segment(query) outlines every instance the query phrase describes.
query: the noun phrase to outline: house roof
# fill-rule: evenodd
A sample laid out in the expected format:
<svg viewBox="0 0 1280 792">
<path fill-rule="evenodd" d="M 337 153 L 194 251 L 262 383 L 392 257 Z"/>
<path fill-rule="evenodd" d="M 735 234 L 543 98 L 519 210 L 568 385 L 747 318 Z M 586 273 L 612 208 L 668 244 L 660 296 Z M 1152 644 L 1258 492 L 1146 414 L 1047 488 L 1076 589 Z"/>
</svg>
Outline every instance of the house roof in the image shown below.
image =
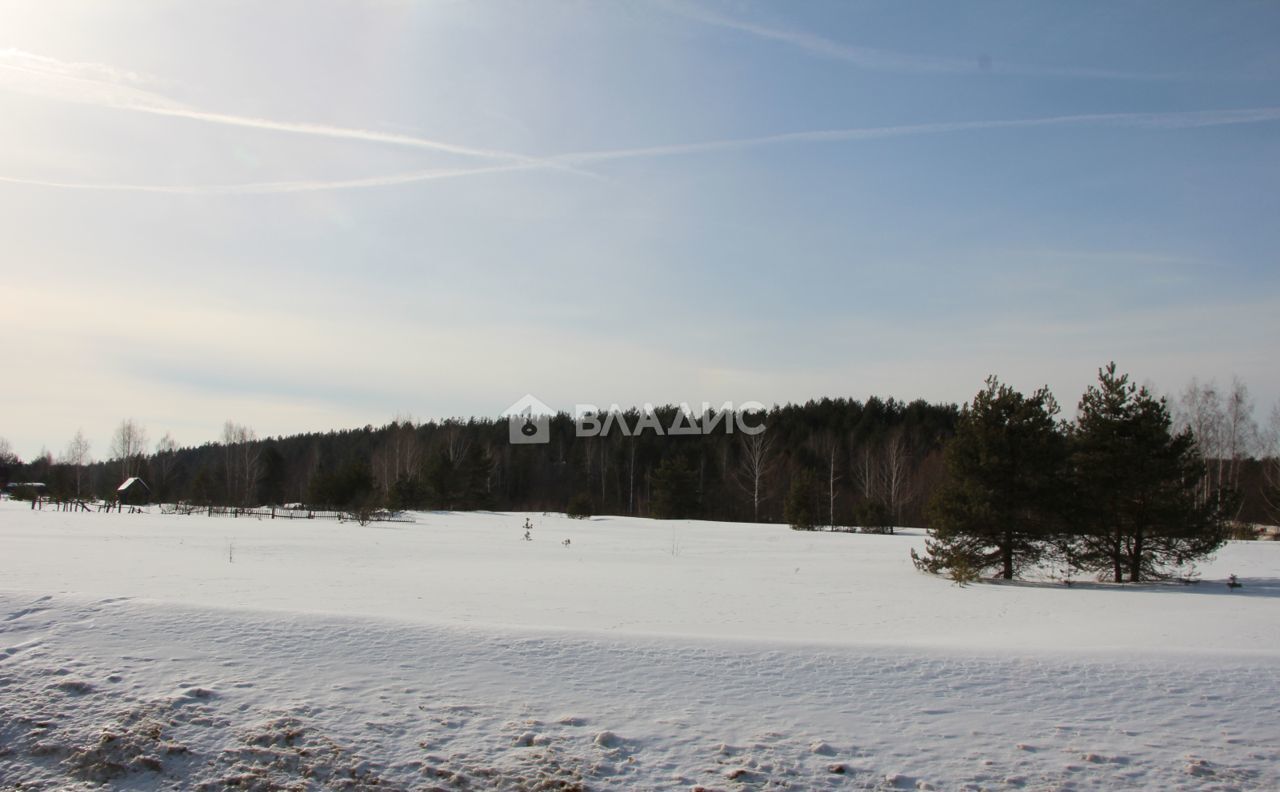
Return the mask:
<svg viewBox="0 0 1280 792">
<path fill-rule="evenodd" d="M 117 489 L 118 492 L 122 492 L 132 487 L 135 483 L 139 484 L 143 487 L 149 489 L 143 480 L 138 477 L 128 477 Z"/>
</svg>

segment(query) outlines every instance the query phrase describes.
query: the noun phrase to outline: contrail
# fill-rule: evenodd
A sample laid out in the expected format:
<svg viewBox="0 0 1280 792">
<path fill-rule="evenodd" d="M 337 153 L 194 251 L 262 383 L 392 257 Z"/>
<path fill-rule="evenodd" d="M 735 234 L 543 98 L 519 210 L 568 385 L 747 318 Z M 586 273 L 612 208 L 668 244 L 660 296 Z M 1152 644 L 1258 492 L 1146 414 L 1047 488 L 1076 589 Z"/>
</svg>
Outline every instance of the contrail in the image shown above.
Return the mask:
<svg viewBox="0 0 1280 792">
<path fill-rule="evenodd" d="M 580 164 L 683 155 L 801 143 L 830 143 L 991 130 L 1067 126 L 1106 126 L 1173 130 L 1280 121 L 1280 106 L 1242 109 L 1152 113 L 1111 113 L 1066 115 L 1019 119 L 946 122 L 802 131 L 770 135 L 653 146 L 567 153 L 546 158 L 477 168 L 424 170 L 356 179 L 244 183 L 232 185 L 165 185 L 61 182 L 0 176 L 0 183 L 68 189 L 202 195 L 242 195 L 371 188 L 486 174 L 570 166 Z"/>
<path fill-rule="evenodd" d="M 210 111 L 188 106 L 157 93 L 140 89 L 128 84 L 143 79 L 132 73 L 102 64 L 73 63 L 12 49 L 0 50 L 0 87 L 6 87 L 41 97 L 208 123 L 278 132 L 417 148 L 477 158 L 561 168 L 566 166 L 514 152 L 463 145 L 416 136 L 323 124 L 285 121 Z"/>
<path fill-rule="evenodd" d="M 520 163 L 467 169 L 449 169 L 414 171 L 388 175 L 344 180 L 314 180 L 262 182 L 220 185 L 168 185 L 152 184 L 71 182 L 0 176 L 0 183 L 71 190 L 113 192 L 134 192 L 181 195 L 214 196 L 295 193 L 384 187 L 493 173 L 499 173 L 549 167 L 545 165 Z"/>
<path fill-rule="evenodd" d="M 1171 79 L 1175 74 L 1147 74 L 1078 67 L 1051 67 L 1014 63 L 982 61 L 977 57 L 969 59 L 920 55 L 848 44 L 811 33 L 773 28 L 748 21 L 722 16 L 704 8 L 693 7 L 684 3 L 662 2 L 662 6 L 678 16 L 707 25 L 740 32 L 793 46 L 817 57 L 846 62 L 868 71 L 908 74 L 975 74 L 987 69 L 997 74 L 1044 77 L 1145 80 Z"/>
<path fill-rule="evenodd" d="M 1280 119 L 1280 106 L 1231 110 L 1143 113 L 1080 114 L 1021 119 L 946 122 L 804 131 L 768 135 L 646 147 L 581 152 L 559 155 L 551 159 L 572 163 L 588 163 L 640 158 L 681 155 L 803 142 L 840 142 L 983 130 L 1084 125 L 1173 129 L 1273 122 Z"/>
<path fill-rule="evenodd" d="M 459 155 L 498 160 L 506 160 L 528 165 L 551 165 L 533 157 L 499 150 L 478 148 L 407 135 L 311 123 L 289 122 L 189 109 L 180 109 L 134 105 L 123 108 L 156 115 L 174 117 L 225 125 L 316 136 L 429 149 Z"/>
</svg>

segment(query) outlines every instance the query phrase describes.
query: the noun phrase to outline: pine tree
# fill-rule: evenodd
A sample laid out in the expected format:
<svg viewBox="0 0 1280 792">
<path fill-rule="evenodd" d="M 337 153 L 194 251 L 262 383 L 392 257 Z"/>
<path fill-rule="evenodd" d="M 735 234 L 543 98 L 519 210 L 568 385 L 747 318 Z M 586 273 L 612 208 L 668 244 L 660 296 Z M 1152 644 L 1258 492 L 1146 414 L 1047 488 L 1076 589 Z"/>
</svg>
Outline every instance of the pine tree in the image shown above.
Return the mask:
<svg viewBox="0 0 1280 792">
<path fill-rule="evenodd" d="M 444 449 L 440 449 L 431 459 L 426 466 L 425 477 L 430 495 L 430 502 L 437 508 L 452 510 L 456 505 L 461 492 L 458 470 L 453 460 Z"/>
<path fill-rule="evenodd" d="M 459 503 L 458 508 L 467 509 L 487 508 L 491 503 L 490 480 L 493 468 L 493 459 L 476 444 L 471 444 L 463 456 L 457 471 L 457 475 L 460 492 L 458 499 Z"/>
<path fill-rule="evenodd" d="M 1039 389 L 1028 398 L 992 377 L 987 380 L 986 386 L 962 412 L 956 434 L 944 451 L 949 477 L 930 505 L 931 528 L 924 558 L 917 565 L 932 572 L 963 570 L 973 576 L 994 569 L 1005 579 L 1012 579 L 1021 569 L 1039 562 L 1047 541 L 1058 525 L 1061 499 L 1061 473 L 1066 456 L 1065 439 L 1054 419 L 1060 408 L 1047 388 Z"/>
<path fill-rule="evenodd" d="M 362 459 L 353 459 L 337 469 L 318 473 L 312 480 L 307 500 L 313 505 L 339 509 L 345 509 L 374 504 L 379 500 L 375 489 L 371 472 L 367 463 Z"/>
<path fill-rule="evenodd" d="M 696 475 L 683 456 L 673 455 L 664 459 L 652 476 L 652 515 L 659 519 L 681 519 L 691 517 L 696 514 L 698 502 L 697 481 Z"/>
<path fill-rule="evenodd" d="M 817 485 L 813 475 L 806 469 L 802 468 L 793 476 L 787 498 L 784 506 L 785 518 L 793 530 L 814 530 L 818 518 L 815 503 L 818 493 Z"/>
<path fill-rule="evenodd" d="M 1211 554 L 1225 541 L 1224 497 L 1197 498 L 1197 488 L 1204 476 L 1204 465 L 1189 429 L 1174 435 L 1167 402 L 1130 382 L 1128 375 L 1119 375 L 1113 362 L 1099 372 L 1099 384 L 1089 387 L 1080 404 L 1077 425 L 1072 435 L 1071 469 L 1077 498 L 1076 535 L 1082 567 L 1112 578 L 1117 583 L 1174 577 L 1185 565 Z"/>
<path fill-rule="evenodd" d="M 425 481 L 420 477 L 403 476 L 394 482 L 388 490 L 387 497 L 387 504 L 389 509 L 396 511 L 424 508 L 430 499 L 430 491 Z"/>
</svg>

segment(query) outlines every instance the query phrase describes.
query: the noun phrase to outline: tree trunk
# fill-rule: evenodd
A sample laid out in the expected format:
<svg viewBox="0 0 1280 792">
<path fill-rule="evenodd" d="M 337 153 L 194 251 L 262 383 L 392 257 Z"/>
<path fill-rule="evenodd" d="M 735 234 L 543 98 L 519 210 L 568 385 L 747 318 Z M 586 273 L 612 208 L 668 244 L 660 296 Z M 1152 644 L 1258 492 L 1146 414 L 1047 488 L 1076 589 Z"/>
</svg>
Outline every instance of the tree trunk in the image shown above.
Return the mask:
<svg viewBox="0 0 1280 792">
<path fill-rule="evenodd" d="M 832 442 L 829 455 L 829 519 L 828 528 L 833 531 L 835 527 L 834 520 L 834 514 L 835 492 L 834 486 L 836 481 L 834 464 L 835 462 L 835 444 Z"/>
<path fill-rule="evenodd" d="M 1013 557 L 1013 538 L 1011 533 L 1006 532 L 1004 539 L 1002 550 L 1002 577 L 1006 580 L 1012 580 L 1014 576 Z"/>
<path fill-rule="evenodd" d="M 1130 582 L 1136 583 L 1142 581 L 1142 568 L 1143 536 L 1141 531 L 1137 531 L 1135 535 L 1132 553 L 1130 560 Z"/>
<path fill-rule="evenodd" d="M 1114 583 L 1123 583 L 1123 573 L 1120 537 L 1117 535 L 1112 543 L 1112 549 L 1111 553 L 1113 563 Z"/>
</svg>

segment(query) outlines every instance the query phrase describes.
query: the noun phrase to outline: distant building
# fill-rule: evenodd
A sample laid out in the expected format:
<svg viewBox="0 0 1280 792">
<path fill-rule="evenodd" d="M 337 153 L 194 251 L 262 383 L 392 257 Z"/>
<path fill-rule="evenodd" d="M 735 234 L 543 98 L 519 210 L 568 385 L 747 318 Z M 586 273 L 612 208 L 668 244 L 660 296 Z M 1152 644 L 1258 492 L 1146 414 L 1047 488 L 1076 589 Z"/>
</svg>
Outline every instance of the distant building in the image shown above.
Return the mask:
<svg viewBox="0 0 1280 792">
<path fill-rule="evenodd" d="M 150 502 L 150 489 L 140 477 L 129 477 L 117 489 L 117 502 L 126 505 L 144 505 Z"/>
<path fill-rule="evenodd" d="M 38 498 L 44 498 L 47 494 L 47 488 L 45 484 L 41 482 L 13 482 L 6 485 L 4 489 L 11 499 L 34 501 Z"/>
</svg>

